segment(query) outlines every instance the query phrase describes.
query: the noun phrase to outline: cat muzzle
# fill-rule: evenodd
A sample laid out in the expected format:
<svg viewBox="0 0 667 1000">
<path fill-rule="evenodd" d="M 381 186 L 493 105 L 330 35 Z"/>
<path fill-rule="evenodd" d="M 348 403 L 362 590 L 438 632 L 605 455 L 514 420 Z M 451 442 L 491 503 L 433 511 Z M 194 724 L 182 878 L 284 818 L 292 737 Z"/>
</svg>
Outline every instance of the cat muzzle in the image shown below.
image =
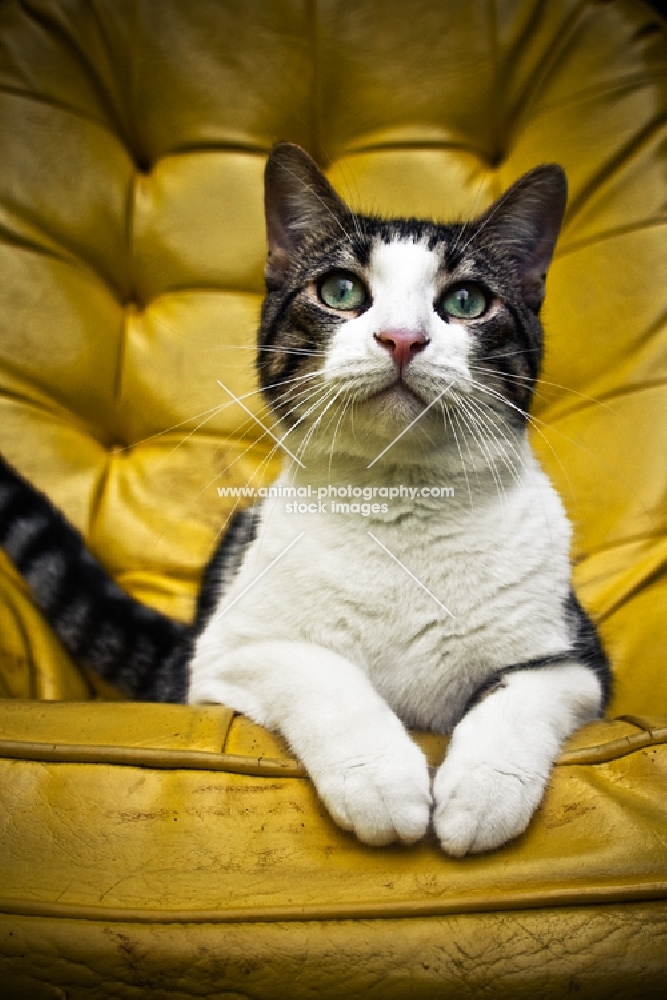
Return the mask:
<svg viewBox="0 0 667 1000">
<path fill-rule="evenodd" d="M 407 366 L 415 355 L 421 352 L 430 341 L 421 330 L 395 329 L 374 334 L 375 340 L 390 353 L 393 361 L 399 371 Z"/>
</svg>

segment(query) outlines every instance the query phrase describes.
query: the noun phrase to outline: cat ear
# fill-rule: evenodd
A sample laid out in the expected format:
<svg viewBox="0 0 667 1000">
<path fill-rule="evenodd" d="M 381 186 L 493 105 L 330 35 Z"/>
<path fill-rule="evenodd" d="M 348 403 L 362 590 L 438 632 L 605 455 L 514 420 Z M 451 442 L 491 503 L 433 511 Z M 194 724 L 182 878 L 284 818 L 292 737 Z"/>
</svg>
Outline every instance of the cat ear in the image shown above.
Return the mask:
<svg viewBox="0 0 667 1000">
<path fill-rule="evenodd" d="M 535 168 L 521 177 L 491 206 L 478 222 L 478 232 L 483 243 L 498 245 L 500 253 L 508 254 L 518 265 L 526 304 L 537 313 L 544 299 L 546 274 L 550 265 L 561 226 L 567 198 L 567 182 L 565 172 L 557 164 L 547 164 Z"/>
<path fill-rule="evenodd" d="M 267 286 L 271 289 L 281 287 L 293 258 L 308 235 L 335 227 L 347 232 L 351 215 L 350 211 L 334 190 L 313 159 L 296 144 L 281 142 L 274 147 L 269 156 L 265 171 L 265 209 L 267 230 L 268 252 L 265 274 Z"/>
</svg>

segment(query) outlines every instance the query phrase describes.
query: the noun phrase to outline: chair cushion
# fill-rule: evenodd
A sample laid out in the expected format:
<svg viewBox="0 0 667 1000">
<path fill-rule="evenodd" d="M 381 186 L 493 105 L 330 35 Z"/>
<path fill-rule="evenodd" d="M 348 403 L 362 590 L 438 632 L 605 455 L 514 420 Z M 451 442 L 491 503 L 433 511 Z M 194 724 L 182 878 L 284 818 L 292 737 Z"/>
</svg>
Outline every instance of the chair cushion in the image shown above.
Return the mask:
<svg viewBox="0 0 667 1000">
<path fill-rule="evenodd" d="M 336 826 L 318 801 L 310 782 L 279 739 L 224 708 L 121 704 L 28 703 L 0 701 L 0 816 L 12 818 L 0 827 L 0 976 L 18 998 L 35 982 L 74 991 L 72 996 L 128 995 L 168 996 L 165 969 L 173 969 L 177 997 L 238 995 L 205 990 L 218 970 L 218 988 L 258 998 L 280 997 L 289 982 L 291 998 L 342 996 L 364 997 L 373 978 L 383 987 L 377 996 L 395 998 L 493 995 L 505 997 L 564 996 L 579 979 L 582 996 L 623 997 L 651 996 L 665 973 L 667 866 L 664 837 L 667 820 L 667 720 L 597 721 L 572 737 L 560 758 L 543 805 L 526 833 L 501 851 L 459 860 L 444 856 L 433 835 L 415 847 L 369 848 Z M 426 734 L 418 737 L 432 765 L 441 761 L 447 740 Z M 544 980 L 554 992 L 535 991 Z"/>
</svg>

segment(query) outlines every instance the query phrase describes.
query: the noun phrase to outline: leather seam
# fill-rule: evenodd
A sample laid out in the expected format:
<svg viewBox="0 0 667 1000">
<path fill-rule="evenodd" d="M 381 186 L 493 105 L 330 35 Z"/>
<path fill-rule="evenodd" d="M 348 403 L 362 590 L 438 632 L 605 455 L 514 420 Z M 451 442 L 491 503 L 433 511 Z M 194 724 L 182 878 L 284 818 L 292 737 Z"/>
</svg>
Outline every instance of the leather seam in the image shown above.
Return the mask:
<svg viewBox="0 0 667 1000">
<path fill-rule="evenodd" d="M 173 750 L 156 748 L 35 742 L 0 739 L 0 755 L 10 759 L 59 763 L 79 763 L 127 766 L 162 769 L 215 771 L 254 776 L 279 776 L 294 778 L 306 778 L 305 768 L 293 758 L 258 757 L 243 755 L 193 750 Z M 643 730 L 609 742 L 562 752 L 555 766 L 572 766 L 605 764 L 651 747 L 667 744 L 667 728 Z"/>
<path fill-rule="evenodd" d="M 498 898 L 481 897 L 464 901 L 457 899 L 437 899 L 415 902 L 375 902 L 355 904 L 345 903 L 258 907 L 252 906 L 215 910 L 160 910 L 69 904 L 41 901 L 0 898 L 0 913 L 26 916 L 113 922 L 156 923 L 252 923 L 364 919 L 406 917 L 434 917 L 450 914 L 477 913 L 572 907 L 580 908 L 603 904 L 616 904 L 667 900 L 667 882 L 656 881 L 643 883 L 559 887 L 540 891 L 509 891 Z"/>
</svg>

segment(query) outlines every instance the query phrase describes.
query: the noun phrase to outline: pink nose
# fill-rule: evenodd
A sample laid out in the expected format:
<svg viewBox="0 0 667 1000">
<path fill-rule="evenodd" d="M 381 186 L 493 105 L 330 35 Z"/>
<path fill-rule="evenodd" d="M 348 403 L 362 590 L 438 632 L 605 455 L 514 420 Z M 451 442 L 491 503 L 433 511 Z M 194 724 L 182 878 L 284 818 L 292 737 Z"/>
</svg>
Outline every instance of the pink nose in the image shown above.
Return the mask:
<svg viewBox="0 0 667 1000">
<path fill-rule="evenodd" d="M 396 366 L 401 369 L 407 365 L 415 355 L 424 349 L 429 341 L 423 332 L 405 329 L 396 329 L 374 334 L 376 340 L 389 351 Z"/>
</svg>

